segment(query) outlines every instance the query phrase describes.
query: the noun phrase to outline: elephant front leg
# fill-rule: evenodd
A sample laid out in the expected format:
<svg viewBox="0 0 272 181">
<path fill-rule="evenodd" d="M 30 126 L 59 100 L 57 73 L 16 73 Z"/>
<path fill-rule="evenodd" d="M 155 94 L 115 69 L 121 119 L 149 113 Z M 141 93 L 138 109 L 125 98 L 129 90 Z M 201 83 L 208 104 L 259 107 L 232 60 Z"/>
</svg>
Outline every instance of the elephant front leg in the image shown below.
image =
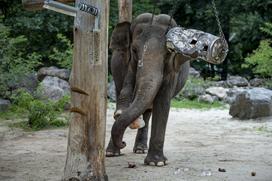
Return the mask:
<svg viewBox="0 0 272 181">
<path fill-rule="evenodd" d="M 151 136 L 149 146 L 148 153 L 144 161 L 145 164 L 149 165 L 158 166 L 162 166 L 166 165 L 167 158 L 164 155 L 163 150 L 165 135 L 166 128 L 170 107 L 170 95 L 166 92 L 170 91 L 166 89 L 161 89 L 163 90 L 160 90 L 153 103 L 152 122 Z"/>
<path fill-rule="evenodd" d="M 106 157 L 112 157 L 121 156 L 121 154 L 120 149 L 115 146 L 114 145 L 112 141 L 112 138 L 110 138 L 110 140 L 106 149 Z"/>
<path fill-rule="evenodd" d="M 148 131 L 148 127 L 149 121 L 151 114 L 151 110 L 147 110 L 143 115 L 144 123 L 145 121 L 145 126 L 143 128 L 139 129 L 138 129 L 133 150 L 134 153 L 140 154 L 144 154 L 147 150 L 148 149 L 147 145 Z"/>
</svg>

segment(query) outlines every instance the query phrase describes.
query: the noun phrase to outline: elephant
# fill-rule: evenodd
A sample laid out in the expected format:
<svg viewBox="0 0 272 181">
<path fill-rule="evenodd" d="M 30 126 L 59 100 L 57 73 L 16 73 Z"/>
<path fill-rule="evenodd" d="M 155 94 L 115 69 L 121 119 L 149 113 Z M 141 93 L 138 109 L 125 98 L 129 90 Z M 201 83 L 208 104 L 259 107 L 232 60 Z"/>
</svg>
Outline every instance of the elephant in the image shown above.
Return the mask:
<svg viewBox="0 0 272 181">
<path fill-rule="evenodd" d="M 166 39 L 165 35 L 170 28 L 177 26 L 175 20 L 168 15 L 162 14 L 158 15 L 154 15 L 150 13 L 145 13 L 138 16 L 131 23 L 125 22 L 117 24 L 112 34 L 110 45 L 112 50 L 111 69 L 116 88 L 117 100 L 116 111 L 114 116 L 115 120 L 111 132 L 111 138 L 106 151 L 106 156 L 120 156 L 120 150 L 127 145 L 122 141 L 125 130 L 131 123 L 142 115 L 145 122 L 145 126 L 138 130 L 133 150 L 136 153 L 145 153 L 147 146 L 148 123 L 152 113 L 152 120 L 151 135 L 147 155 L 144 161 L 146 165 L 162 166 L 166 165 L 167 158 L 165 156 L 163 151 L 166 127 L 170 108 L 171 99 L 178 94 L 185 84 L 189 73 L 190 61 L 195 59 L 195 55 L 189 56 L 185 56 L 181 54 L 172 53 L 166 49 Z"/>
</svg>

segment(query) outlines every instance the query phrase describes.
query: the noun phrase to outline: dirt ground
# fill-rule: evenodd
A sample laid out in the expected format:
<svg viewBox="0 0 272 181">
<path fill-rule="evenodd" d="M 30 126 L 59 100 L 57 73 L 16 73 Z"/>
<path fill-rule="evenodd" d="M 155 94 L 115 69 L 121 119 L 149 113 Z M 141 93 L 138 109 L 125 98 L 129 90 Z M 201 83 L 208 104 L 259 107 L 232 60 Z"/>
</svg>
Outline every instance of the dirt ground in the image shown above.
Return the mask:
<svg viewBox="0 0 272 181">
<path fill-rule="evenodd" d="M 272 118 L 246 121 L 239 121 L 231 118 L 228 113 L 228 109 L 216 109 L 200 111 L 201 110 L 172 109 L 169 117 L 165 145 L 165 154 L 168 158 L 168 165 L 164 167 L 156 167 L 146 166 L 142 163 L 146 155 L 139 155 L 132 153 L 133 144 L 136 131 L 131 129 L 127 131 L 124 139 L 128 145 L 123 151 L 124 157 L 106 158 L 106 168 L 109 180 L 114 181 L 132 180 L 147 181 L 155 180 L 168 181 L 180 181 L 184 180 L 189 181 L 211 181 L 215 180 L 246 181 L 254 180 L 259 181 L 272 181 Z M 24 132 L 16 129 L 8 128 L 5 124 L 9 121 L 0 121 L 0 180 L 27 181 L 60 180 L 62 175 L 65 161 L 67 138 L 67 128 L 60 129 L 46 130 L 35 132 Z M 111 126 L 113 122 L 113 109 L 108 109 L 107 132 L 107 138 L 106 143 L 108 142 Z M 127 168 L 128 162 L 136 162 L 136 168 Z M 219 168 L 225 169 L 226 172 L 218 172 Z M 257 176 L 251 176 L 251 172 L 255 172 Z"/>
</svg>

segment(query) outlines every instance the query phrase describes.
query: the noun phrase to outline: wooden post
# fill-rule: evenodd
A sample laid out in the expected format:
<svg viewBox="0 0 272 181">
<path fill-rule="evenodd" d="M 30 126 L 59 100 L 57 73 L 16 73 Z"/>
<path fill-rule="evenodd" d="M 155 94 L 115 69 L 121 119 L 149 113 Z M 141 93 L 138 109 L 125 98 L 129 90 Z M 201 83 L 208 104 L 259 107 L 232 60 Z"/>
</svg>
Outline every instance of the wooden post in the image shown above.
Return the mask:
<svg viewBox="0 0 272 181">
<path fill-rule="evenodd" d="M 127 21 L 127 22 L 131 22 L 132 20 L 132 0 L 118 0 L 119 14 L 119 23 Z"/>
<path fill-rule="evenodd" d="M 70 78 L 71 92 L 71 108 L 72 116 L 69 129 L 66 163 L 65 165 L 63 181 L 77 181 L 98 180 L 104 181 L 108 180 L 105 170 L 104 159 L 105 130 L 106 126 L 106 114 L 107 94 L 106 90 L 107 80 L 108 38 L 109 0 L 76 0 L 76 6 L 81 2 L 97 7 L 100 11 L 99 18 L 85 12 L 78 10 L 74 23 L 74 49 L 72 70 Z M 40 9 L 43 5 L 43 1 L 39 0 L 22 0 L 25 7 L 31 10 Z M 72 0 L 59 0 L 63 2 L 69 2 Z"/>
<path fill-rule="evenodd" d="M 104 150 L 105 138 L 107 98 L 106 86 L 107 80 L 108 24 L 109 0 L 76 0 L 76 4 L 83 2 L 98 7 L 100 10 L 100 17 L 98 23 L 100 31 L 93 31 L 95 27 L 95 17 L 83 12 L 79 11 L 74 23 L 74 53 L 72 69 L 70 79 L 72 102 L 71 110 L 72 114 L 72 119 L 70 123 L 66 163 L 64 171 L 64 176 L 63 180 L 68 181 L 75 179 L 76 180 L 108 180 L 105 170 L 104 159 Z"/>
</svg>

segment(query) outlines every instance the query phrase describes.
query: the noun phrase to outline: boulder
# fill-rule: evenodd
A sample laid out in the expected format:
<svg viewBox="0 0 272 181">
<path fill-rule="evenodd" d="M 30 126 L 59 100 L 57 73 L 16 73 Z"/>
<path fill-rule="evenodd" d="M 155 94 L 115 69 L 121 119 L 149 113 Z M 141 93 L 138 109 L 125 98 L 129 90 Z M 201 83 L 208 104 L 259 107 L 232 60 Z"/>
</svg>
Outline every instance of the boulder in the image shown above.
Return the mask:
<svg viewBox="0 0 272 181">
<path fill-rule="evenodd" d="M 252 79 L 251 79 L 249 83 L 250 83 L 250 86 L 254 87 L 258 87 L 263 85 L 265 81 L 264 79 L 256 78 Z"/>
<path fill-rule="evenodd" d="M 182 96 L 186 98 L 191 99 L 191 100 L 196 98 L 200 96 L 201 95 L 205 94 L 205 90 L 202 86 L 194 84 L 190 84 L 189 86 L 185 86 L 185 87 L 182 92 Z"/>
<path fill-rule="evenodd" d="M 32 74 L 25 75 L 21 77 L 18 77 L 17 80 L 9 83 L 9 86 L 11 90 L 23 89 L 32 94 L 33 94 L 38 86 L 39 83 L 37 78 L 37 74 L 35 73 L 30 73 Z"/>
<path fill-rule="evenodd" d="M 219 100 L 223 100 L 227 97 L 227 93 L 229 90 L 229 89 L 221 87 L 210 87 L 206 89 L 206 93 L 211 95 L 214 96 L 218 97 Z"/>
<path fill-rule="evenodd" d="M 213 83 L 214 87 L 221 87 L 228 88 L 228 85 L 226 81 L 217 81 Z"/>
<path fill-rule="evenodd" d="M 253 119 L 261 117 L 272 116 L 272 91 L 268 89 L 262 88 L 252 88 L 254 89 L 249 89 L 239 93 L 236 97 L 234 102 L 231 104 L 229 114 L 234 117 L 240 119 Z"/>
<path fill-rule="evenodd" d="M 8 109 L 11 104 L 9 100 L 4 99 L 0 98 L 0 112 L 4 112 L 8 110 Z"/>
<path fill-rule="evenodd" d="M 39 97 L 43 99 L 48 99 L 56 101 L 62 98 L 63 96 L 71 94 L 70 93 L 70 86 L 68 82 L 64 80 L 57 77 L 47 76 L 46 76 L 40 84 Z"/>
<path fill-rule="evenodd" d="M 227 81 L 226 81 L 228 86 L 231 87 L 237 86 L 238 87 L 245 87 L 249 85 L 249 83 L 247 79 L 243 77 L 239 76 L 229 76 Z"/>
<path fill-rule="evenodd" d="M 246 90 L 247 90 L 246 88 L 236 87 L 232 88 L 230 88 L 227 92 L 227 96 L 223 101 L 229 104 L 232 104 L 235 100 L 237 95 Z"/>
<path fill-rule="evenodd" d="M 57 77 L 61 79 L 69 81 L 70 71 L 66 69 L 60 69 L 54 66 L 50 66 L 52 67 L 44 67 L 39 70 L 37 74 L 38 80 L 41 81 L 47 76 Z"/>
<path fill-rule="evenodd" d="M 108 99 L 109 97 L 111 101 L 116 102 L 116 90 L 115 86 L 114 81 L 112 81 L 108 83 L 107 91 Z"/>
<path fill-rule="evenodd" d="M 200 72 L 199 72 L 192 67 L 190 67 L 189 71 L 189 75 L 193 77 L 197 77 L 196 78 L 200 77 Z"/>
<path fill-rule="evenodd" d="M 209 95 L 210 94 L 204 94 L 206 95 L 202 95 L 198 97 L 198 100 L 199 102 L 203 102 L 212 104 L 213 102 L 217 100 L 217 97 Z"/>
</svg>

